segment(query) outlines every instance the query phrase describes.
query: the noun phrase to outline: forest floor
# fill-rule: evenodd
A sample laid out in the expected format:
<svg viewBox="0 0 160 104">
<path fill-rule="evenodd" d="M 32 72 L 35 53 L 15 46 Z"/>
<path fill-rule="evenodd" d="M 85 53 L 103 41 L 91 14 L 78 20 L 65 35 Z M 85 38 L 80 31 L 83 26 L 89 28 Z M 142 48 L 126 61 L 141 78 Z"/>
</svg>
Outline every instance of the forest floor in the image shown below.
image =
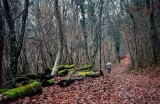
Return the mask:
<svg viewBox="0 0 160 104">
<path fill-rule="evenodd" d="M 65 88 L 62 88 L 57 85 L 55 85 L 48 87 L 43 88 L 43 92 L 42 94 L 30 97 L 26 97 L 10 103 L 11 104 L 160 104 L 160 75 L 157 77 L 149 76 L 149 74 L 145 74 L 142 72 L 135 73 L 131 73 L 128 69 L 130 65 L 129 55 L 125 55 L 127 56 L 125 58 L 121 60 L 121 64 L 118 65 L 112 69 L 111 74 L 103 76 L 104 77 L 94 78 L 87 78 L 81 81 L 78 81 Z"/>
</svg>

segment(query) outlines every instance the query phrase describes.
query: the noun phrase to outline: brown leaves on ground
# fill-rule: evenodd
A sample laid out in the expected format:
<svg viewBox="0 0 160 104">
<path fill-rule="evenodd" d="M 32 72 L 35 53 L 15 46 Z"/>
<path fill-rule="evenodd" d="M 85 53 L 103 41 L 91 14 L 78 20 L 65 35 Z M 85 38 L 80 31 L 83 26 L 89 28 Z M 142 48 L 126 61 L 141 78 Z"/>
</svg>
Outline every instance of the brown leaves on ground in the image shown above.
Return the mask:
<svg viewBox="0 0 160 104">
<path fill-rule="evenodd" d="M 19 104 L 23 103 L 24 104 L 32 104 L 30 103 L 39 104 L 75 104 L 90 104 L 92 103 L 99 104 L 103 102 L 105 102 L 104 103 L 109 101 L 111 92 L 109 90 L 111 89 L 109 84 L 109 80 L 105 77 L 106 78 L 101 77 L 99 78 L 88 78 L 81 81 L 78 81 L 74 83 L 69 86 L 64 88 L 60 88 L 58 85 L 54 85 L 49 87 L 43 88 L 43 94 L 34 96 L 32 97 L 26 97 L 22 99 L 18 99 L 20 100 L 14 102 L 14 103 Z"/>
<path fill-rule="evenodd" d="M 129 55 L 127 55 L 127 57 L 121 60 L 123 62 L 112 70 L 111 74 L 104 77 L 94 78 L 88 78 L 81 81 L 78 81 L 65 88 L 61 88 L 57 85 L 55 85 L 48 87 L 43 88 L 43 93 L 39 95 L 28 97 L 23 98 L 11 103 L 12 104 L 160 104 L 160 77 L 156 77 L 152 78 L 146 75 L 140 74 L 135 75 L 135 74 L 126 73 L 126 70 L 129 66 L 130 61 L 129 60 Z M 57 81 L 61 79 L 56 79 Z"/>
</svg>

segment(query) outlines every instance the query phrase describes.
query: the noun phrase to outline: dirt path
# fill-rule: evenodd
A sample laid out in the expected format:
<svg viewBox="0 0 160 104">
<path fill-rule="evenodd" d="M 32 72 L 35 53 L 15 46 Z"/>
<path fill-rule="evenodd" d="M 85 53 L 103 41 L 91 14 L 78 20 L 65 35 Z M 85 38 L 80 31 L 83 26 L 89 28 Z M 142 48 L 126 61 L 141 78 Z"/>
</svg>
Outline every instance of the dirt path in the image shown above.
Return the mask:
<svg viewBox="0 0 160 104">
<path fill-rule="evenodd" d="M 123 60 L 122 58 L 122 63 L 117 66 L 113 68 L 111 74 L 108 76 L 96 78 L 90 78 L 83 80 L 79 82 L 76 82 L 70 86 L 65 88 L 60 88 L 60 87 L 56 85 L 44 88 L 43 87 L 43 92 L 42 94 L 31 97 L 27 97 L 23 98 L 11 103 L 12 104 L 160 104 L 160 78 L 151 78 L 148 76 L 140 75 L 136 75 L 128 73 L 126 73 L 126 71 L 129 66 L 130 61 L 129 60 L 129 55 L 127 55 Z"/>
<path fill-rule="evenodd" d="M 160 104 L 160 78 L 152 78 L 146 75 L 137 74 L 137 75 L 129 73 L 127 73 L 127 70 L 130 64 L 129 55 L 127 55 L 126 58 L 122 59 L 122 63 L 113 69 L 110 77 L 113 87 L 113 92 L 111 95 L 111 102 L 117 104 Z"/>
</svg>

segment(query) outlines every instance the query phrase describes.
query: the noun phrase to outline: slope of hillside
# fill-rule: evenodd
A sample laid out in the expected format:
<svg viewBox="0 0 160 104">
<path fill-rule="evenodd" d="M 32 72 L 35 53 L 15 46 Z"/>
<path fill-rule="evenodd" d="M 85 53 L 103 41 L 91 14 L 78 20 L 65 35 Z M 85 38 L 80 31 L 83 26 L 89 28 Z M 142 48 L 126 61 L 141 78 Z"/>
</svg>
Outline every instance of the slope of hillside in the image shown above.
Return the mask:
<svg viewBox="0 0 160 104">
<path fill-rule="evenodd" d="M 26 97 L 10 103 L 13 104 L 32 104 L 30 103 L 39 104 L 160 104 L 160 78 L 156 77 L 153 78 L 146 75 L 138 74 L 134 75 L 136 74 L 127 73 L 127 69 L 128 69 L 130 64 L 129 55 L 128 56 L 127 54 L 125 58 L 121 60 L 121 64 L 113 68 L 111 73 L 109 76 L 108 74 L 103 77 L 95 78 L 88 78 L 84 80 L 77 82 L 76 82 L 69 86 L 65 88 L 61 88 L 57 85 L 55 85 L 48 87 L 43 88 L 43 92 L 42 94 L 30 97 Z"/>
</svg>

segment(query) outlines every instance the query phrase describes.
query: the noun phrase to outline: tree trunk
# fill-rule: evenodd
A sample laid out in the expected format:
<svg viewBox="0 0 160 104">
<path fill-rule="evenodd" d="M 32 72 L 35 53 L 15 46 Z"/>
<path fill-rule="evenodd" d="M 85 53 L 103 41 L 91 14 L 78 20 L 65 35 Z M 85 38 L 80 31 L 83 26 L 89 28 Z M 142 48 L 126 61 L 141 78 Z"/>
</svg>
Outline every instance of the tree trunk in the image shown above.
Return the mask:
<svg viewBox="0 0 160 104">
<path fill-rule="evenodd" d="M 21 23 L 22 21 L 21 29 L 20 33 L 21 31 L 18 42 L 19 43 L 17 49 L 18 47 L 17 52 L 18 57 L 19 57 L 23 44 L 24 35 L 25 33 L 26 23 L 28 15 L 28 14 L 29 0 L 25 0 L 24 5 L 24 12 L 22 18 L 22 19 Z"/>
<path fill-rule="evenodd" d="M 7 22 L 9 29 L 9 55 L 8 70 L 8 79 L 12 79 L 12 78 L 16 77 L 17 66 L 18 60 L 16 52 L 17 54 L 17 44 L 15 30 L 14 24 L 11 14 L 9 4 L 7 0 L 3 0 L 2 2 L 3 2 L 4 11 L 5 15 L 5 18 Z"/>
<path fill-rule="evenodd" d="M 159 35 L 157 32 L 157 30 L 155 25 L 155 21 L 154 10 L 155 12 L 154 8 L 155 10 L 154 6 L 151 5 L 154 5 L 154 1 L 151 1 L 151 4 L 149 0 L 146 0 L 146 2 L 148 10 L 152 9 L 153 10 L 150 15 L 150 24 L 151 32 L 150 37 L 153 49 L 153 53 L 155 64 L 156 64 L 160 63 L 160 53 L 159 55 L 160 51 L 160 48 L 159 50 L 160 46 L 160 40 L 158 35 Z"/>
<path fill-rule="evenodd" d="M 98 31 L 99 29 L 100 39 L 99 37 L 100 43 L 99 41 L 100 47 L 100 70 L 103 70 L 101 69 L 102 67 L 102 63 L 101 62 L 102 60 L 101 57 L 102 59 L 101 55 L 102 57 L 101 53 L 102 55 L 101 49 L 102 51 L 101 47 L 102 49 L 101 45 L 102 41 L 101 37 L 102 39 L 102 32 L 101 28 L 103 26 L 101 26 L 102 24 L 101 20 L 102 22 L 102 18 L 103 8 L 104 0 L 100 0 L 100 9 L 99 13 L 100 11 L 99 18 L 99 27 Z"/>
<path fill-rule="evenodd" d="M 54 75 L 57 70 L 57 66 L 60 64 L 62 58 L 63 50 L 63 33 L 64 35 L 63 30 L 63 25 L 62 27 L 61 17 L 58 5 L 58 0 L 55 0 L 54 2 L 55 12 L 55 16 L 57 20 L 58 24 L 58 28 L 59 42 L 59 47 L 58 52 L 54 65 L 51 75 Z"/>
<path fill-rule="evenodd" d="M 18 60 L 20 53 L 23 43 L 23 39 L 25 31 L 26 24 L 26 20 L 28 15 L 28 12 L 29 0 L 25 0 L 24 5 L 24 12 L 23 14 L 21 24 L 22 22 L 21 32 L 18 42 L 16 39 L 16 35 L 14 23 L 13 17 L 12 17 L 10 8 L 9 4 L 7 0 L 3 0 L 2 2 L 3 2 L 4 11 L 5 15 L 5 18 L 7 22 L 7 24 L 9 28 L 9 56 L 8 71 L 8 79 L 11 79 L 16 77 L 17 72 L 17 68 Z"/>
<path fill-rule="evenodd" d="M 2 84 L 2 70 L 3 72 L 2 68 L 3 54 L 4 40 L 4 26 L 2 18 L 2 14 L 1 3 L 0 5 L 0 87 Z"/>
<path fill-rule="evenodd" d="M 84 60 L 85 64 L 88 64 L 89 62 L 88 47 L 88 41 L 87 43 L 88 38 L 86 30 L 86 23 L 85 12 L 84 1 L 81 1 L 80 3 L 80 7 L 82 19 L 80 20 L 83 33 L 84 47 L 85 51 L 84 58 L 85 56 Z"/>
</svg>

